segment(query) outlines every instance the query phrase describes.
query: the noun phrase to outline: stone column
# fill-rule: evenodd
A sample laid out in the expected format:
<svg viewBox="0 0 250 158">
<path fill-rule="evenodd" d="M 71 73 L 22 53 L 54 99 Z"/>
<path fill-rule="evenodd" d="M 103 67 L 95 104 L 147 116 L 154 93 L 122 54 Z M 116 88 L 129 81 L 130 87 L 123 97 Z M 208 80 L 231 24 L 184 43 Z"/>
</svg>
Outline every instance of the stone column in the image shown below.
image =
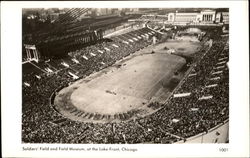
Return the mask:
<svg viewBox="0 0 250 158">
<path fill-rule="evenodd" d="M 36 49 L 33 50 L 33 51 L 35 59 L 38 61 L 38 55 Z"/>
<path fill-rule="evenodd" d="M 30 59 L 31 57 L 29 49 L 26 48 L 27 58 Z"/>
</svg>

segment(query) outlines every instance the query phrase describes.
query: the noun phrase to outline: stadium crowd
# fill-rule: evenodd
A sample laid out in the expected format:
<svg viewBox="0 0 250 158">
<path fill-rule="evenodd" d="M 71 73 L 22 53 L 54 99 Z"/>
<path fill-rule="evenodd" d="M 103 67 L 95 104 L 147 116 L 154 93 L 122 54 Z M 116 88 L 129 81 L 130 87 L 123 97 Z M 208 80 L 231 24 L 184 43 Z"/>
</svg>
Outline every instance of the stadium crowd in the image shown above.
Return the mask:
<svg viewBox="0 0 250 158">
<path fill-rule="evenodd" d="M 126 121 L 125 116 L 116 116 L 120 119 L 124 118 L 124 121 L 118 122 L 103 123 L 77 122 L 65 118 L 50 106 L 50 99 L 52 94 L 66 86 L 77 79 L 81 78 L 94 72 L 109 66 L 132 53 L 149 45 L 153 33 L 149 34 L 152 30 L 145 28 L 114 37 L 110 42 L 106 41 L 77 50 L 69 53 L 69 57 L 62 59 L 52 59 L 43 63 L 44 70 L 48 73 L 25 73 L 23 76 L 23 88 L 22 131 L 22 141 L 25 143 L 109 143 L 113 144 L 118 143 L 173 143 L 181 140 L 185 140 L 190 137 L 203 132 L 207 132 L 212 128 L 222 123 L 229 118 L 228 69 L 226 64 L 229 57 L 227 48 L 225 49 L 226 38 L 215 38 L 212 45 L 209 49 L 203 50 L 201 54 L 196 56 L 194 61 L 190 67 L 190 72 L 184 78 L 173 94 L 190 93 L 190 96 L 180 97 L 175 97 L 172 95 L 165 105 L 161 105 L 157 102 L 151 103 L 149 107 L 159 109 L 155 113 L 142 117 L 136 117 Z"/>
</svg>

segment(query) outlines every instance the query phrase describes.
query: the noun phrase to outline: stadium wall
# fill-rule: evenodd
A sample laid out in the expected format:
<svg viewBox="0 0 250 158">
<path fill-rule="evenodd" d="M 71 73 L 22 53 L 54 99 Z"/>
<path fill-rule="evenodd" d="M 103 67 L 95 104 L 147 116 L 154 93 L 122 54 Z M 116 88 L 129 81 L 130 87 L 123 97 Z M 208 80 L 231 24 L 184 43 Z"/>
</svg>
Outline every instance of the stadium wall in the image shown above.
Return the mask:
<svg viewBox="0 0 250 158">
<path fill-rule="evenodd" d="M 182 141 L 177 142 L 177 144 L 182 143 L 225 143 L 229 142 L 229 120 L 227 120 L 225 121 L 219 125 L 209 130 L 208 131 L 207 133 L 205 132 L 189 138 L 185 141 L 182 140 Z"/>
</svg>

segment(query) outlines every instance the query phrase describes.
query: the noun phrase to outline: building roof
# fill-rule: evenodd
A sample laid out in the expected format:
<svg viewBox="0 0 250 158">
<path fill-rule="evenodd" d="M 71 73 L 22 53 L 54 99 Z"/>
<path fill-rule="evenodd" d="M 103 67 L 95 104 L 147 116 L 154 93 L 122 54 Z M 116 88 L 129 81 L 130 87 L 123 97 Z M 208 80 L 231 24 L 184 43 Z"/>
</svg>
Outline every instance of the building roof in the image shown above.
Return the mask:
<svg viewBox="0 0 250 158">
<path fill-rule="evenodd" d="M 216 11 L 219 12 L 229 12 L 229 8 L 217 8 Z"/>
<path fill-rule="evenodd" d="M 215 10 L 207 9 L 206 10 L 202 10 L 201 13 L 204 12 L 217 12 Z"/>
</svg>

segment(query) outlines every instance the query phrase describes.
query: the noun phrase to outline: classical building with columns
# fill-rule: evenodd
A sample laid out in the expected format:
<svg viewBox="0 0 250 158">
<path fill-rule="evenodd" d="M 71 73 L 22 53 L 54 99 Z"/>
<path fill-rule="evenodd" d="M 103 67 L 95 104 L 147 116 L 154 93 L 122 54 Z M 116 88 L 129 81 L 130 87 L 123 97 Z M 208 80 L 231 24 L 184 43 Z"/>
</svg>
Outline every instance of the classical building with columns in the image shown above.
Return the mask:
<svg viewBox="0 0 250 158">
<path fill-rule="evenodd" d="M 214 10 L 202 10 L 204 11 L 200 11 L 202 12 L 200 13 L 202 18 L 202 22 L 210 23 L 214 23 L 215 21 L 216 11 Z"/>
<path fill-rule="evenodd" d="M 38 62 L 40 54 L 39 53 L 35 46 L 36 45 L 30 45 L 24 44 L 25 49 L 26 53 L 26 56 L 28 61 L 33 60 L 37 62 Z"/>
<path fill-rule="evenodd" d="M 221 14 L 221 17 L 225 17 L 225 20 L 222 21 L 228 21 L 228 12 L 224 12 L 220 14 L 218 14 L 216 11 L 217 10 L 200 10 L 202 11 L 186 12 L 180 12 L 176 11 L 175 13 L 168 13 L 168 22 L 173 23 L 181 23 L 185 24 L 190 23 L 198 23 L 211 24 L 216 22 L 219 21 L 218 18 L 220 19 L 220 16 Z"/>
<path fill-rule="evenodd" d="M 184 23 L 189 22 L 193 22 L 197 21 L 197 18 L 200 13 L 196 12 L 182 13 L 177 12 L 175 13 L 169 13 L 168 16 L 168 21 L 171 22 Z"/>
</svg>

